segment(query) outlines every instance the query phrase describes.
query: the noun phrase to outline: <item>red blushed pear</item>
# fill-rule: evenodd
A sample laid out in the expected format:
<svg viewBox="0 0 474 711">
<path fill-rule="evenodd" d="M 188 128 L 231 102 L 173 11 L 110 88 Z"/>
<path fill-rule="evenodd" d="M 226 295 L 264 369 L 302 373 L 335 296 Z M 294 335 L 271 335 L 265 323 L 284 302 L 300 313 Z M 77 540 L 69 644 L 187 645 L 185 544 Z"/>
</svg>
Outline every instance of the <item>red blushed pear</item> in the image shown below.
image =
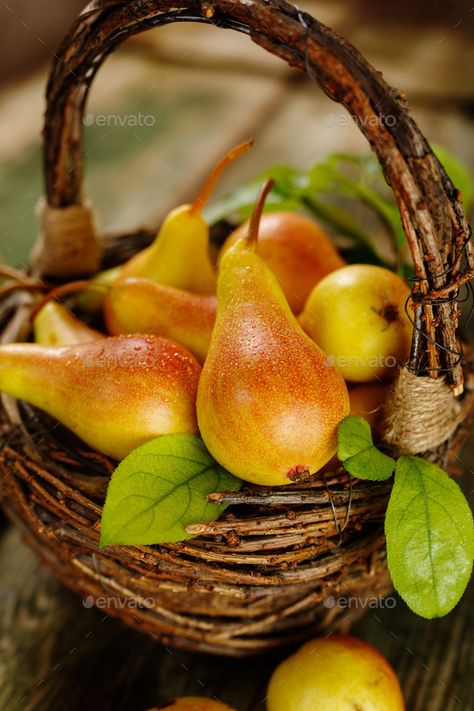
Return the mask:
<svg viewBox="0 0 474 711">
<path fill-rule="evenodd" d="M 264 485 L 283 485 L 321 468 L 335 454 L 337 425 L 349 412 L 348 392 L 342 377 L 318 346 L 303 332 L 292 312 L 276 277 L 256 252 L 258 226 L 265 198 L 272 186 L 272 181 L 268 181 L 263 188 L 250 223 L 248 235 L 236 242 L 223 257 L 219 274 L 217 318 L 198 390 L 197 408 L 199 428 L 204 442 L 217 461 L 231 472 L 245 480 Z"/>
<path fill-rule="evenodd" d="M 107 329 L 113 335 L 131 333 L 144 333 L 167 337 L 177 341 L 190 350 L 201 363 L 206 357 L 216 316 L 217 301 L 215 296 L 203 294 L 194 294 L 190 292 L 165 286 L 142 278 L 131 278 L 116 282 L 110 289 L 104 301 L 104 317 Z"/>
<path fill-rule="evenodd" d="M 251 139 L 230 150 L 214 168 L 197 198 L 191 205 L 184 205 L 173 210 L 165 219 L 157 237 L 151 246 L 133 257 L 124 267 L 119 278 L 143 277 L 164 285 L 201 294 L 216 294 L 216 276 L 209 252 L 209 229 L 201 214 L 204 206 L 224 170 L 238 157 L 249 150 L 254 143 Z"/>
<path fill-rule="evenodd" d="M 224 704 L 208 698 L 200 697 L 182 697 L 154 709 L 150 709 L 150 711 L 221 711 L 235 711 L 234 709 Z"/>
<path fill-rule="evenodd" d="M 349 386 L 350 410 L 351 415 L 359 416 L 365 418 L 369 423 L 374 433 L 377 434 L 380 428 L 383 414 L 383 407 L 388 397 L 390 390 L 390 383 L 376 382 Z"/>
<path fill-rule="evenodd" d="M 346 264 L 328 236 L 321 227 L 303 215 L 287 211 L 277 211 L 263 215 L 259 229 L 257 253 L 267 264 L 279 280 L 292 311 L 296 314 L 301 312 L 312 289 L 326 275 Z M 227 250 L 248 232 L 249 224 L 245 222 L 226 240 L 221 251 L 221 259 Z"/>
<path fill-rule="evenodd" d="M 117 336 L 71 346 L 43 346 L 35 344 L 12 344 L 0 346 L 0 391 L 28 402 L 53 416 L 93 448 L 120 461 L 135 448 L 160 435 L 175 433 L 197 433 L 195 406 L 197 387 L 201 369 L 199 364 L 187 350 L 171 340 L 150 336 Z"/>
</svg>

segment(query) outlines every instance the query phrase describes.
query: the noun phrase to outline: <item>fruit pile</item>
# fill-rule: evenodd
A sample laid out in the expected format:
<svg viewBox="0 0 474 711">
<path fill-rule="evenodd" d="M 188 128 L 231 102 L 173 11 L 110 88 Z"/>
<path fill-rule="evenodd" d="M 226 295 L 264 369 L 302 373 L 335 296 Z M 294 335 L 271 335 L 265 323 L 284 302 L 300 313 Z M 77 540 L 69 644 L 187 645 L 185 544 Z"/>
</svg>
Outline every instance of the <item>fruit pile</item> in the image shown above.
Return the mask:
<svg viewBox="0 0 474 711">
<path fill-rule="evenodd" d="M 76 301 L 83 313 L 101 305 L 108 336 L 87 325 L 57 302 L 45 299 L 35 308 L 34 343 L 7 345 L 0 347 L 0 391 L 34 404 L 59 420 L 90 446 L 119 461 L 141 445 L 161 435 L 199 432 L 211 455 L 232 474 L 256 484 L 283 485 L 318 471 L 335 455 L 337 424 L 349 413 L 349 396 L 353 411 L 377 411 L 385 394 L 381 382 L 393 376 L 408 354 L 411 326 L 404 309 L 409 290 L 397 275 L 383 268 L 369 265 L 347 265 L 322 229 L 304 216 L 283 210 L 262 215 L 265 198 L 273 184 L 265 183 L 250 220 L 239 227 L 223 244 L 215 266 L 211 257 L 209 230 L 201 211 L 225 167 L 251 147 L 250 140 L 233 149 L 217 164 L 194 203 L 174 209 L 166 218 L 154 243 L 123 265 L 100 275 Z M 347 392 L 346 383 L 378 383 Z"/>
<path fill-rule="evenodd" d="M 458 602 L 469 580 L 474 554 L 474 531 L 470 509 L 459 487 L 433 462 L 374 445 L 372 431 L 377 435 L 388 387 L 409 355 L 412 325 L 406 310 L 410 291 L 401 277 L 382 265 L 346 263 L 325 232 L 307 217 L 281 208 L 263 215 L 267 198 L 276 207 L 272 178 L 261 185 L 249 220 L 236 228 L 215 255 L 203 209 L 223 170 L 253 144 L 249 141 L 234 148 L 217 164 L 194 202 L 175 209 L 165 218 L 155 242 L 123 264 L 100 274 L 92 281 L 66 284 L 37 297 L 32 312 L 34 342 L 0 345 L 0 391 L 36 406 L 58 420 L 89 446 L 119 462 L 110 480 L 102 514 L 100 545 L 151 545 L 181 541 L 200 534 L 203 523 L 216 520 L 227 507 L 210 494 L 239 491 L 244 481 L 263 486 L 282 486 L 300 482 L 341 463 L 351 477 L 380 481 L 394 477 L 385 519 L 388 564 L 394 586 L 413 611 L 430 618 L 448 613 Z M 74 299 L 75 316 L 56 300 L 67 295 Z M 36 288 L 32 280 L 20 280 L 20 287 Z M 400 246 L 400 273 L 407 270 Z M 385 216 L 394 207 L 384 203 Z"/>
</svg>

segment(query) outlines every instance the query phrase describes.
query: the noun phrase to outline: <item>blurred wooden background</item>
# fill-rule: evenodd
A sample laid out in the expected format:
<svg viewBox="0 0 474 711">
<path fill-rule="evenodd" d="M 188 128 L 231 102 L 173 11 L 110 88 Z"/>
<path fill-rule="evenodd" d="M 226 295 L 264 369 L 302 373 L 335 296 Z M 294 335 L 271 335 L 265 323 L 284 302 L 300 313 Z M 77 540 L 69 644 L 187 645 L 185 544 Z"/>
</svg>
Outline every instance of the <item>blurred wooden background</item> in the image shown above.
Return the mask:
<svg viewBox="0 0 474 711">
<path fill-rule="evenodd" d="M 255 149 L 231 169 L 219 189 L 221 193 L 276 162 L 307 165 L 333 150 L 366 150 L 366 144 L 355 126 L 338 118 L 346 114 L 313 86 L 240 35 L 201 26 L 182 25 L 163 28 L 133 40 L 107 61 L 93 88 L 86 121 L 87 194 L 93 196 L 101 226 L 105 231 L 156 223 L 167 210 L 191 196 L 217 156 L 234 143 L 251 134 L 257 138 Z M 243 711 L 261 711 L 266 686 L 275 658 L 246 662 L 213 659 L 164 649 L 87 606 L 59 585 L 22 544 L 16 531 L 0 518 L 0 709 L 72 709 L 141 711 L 176 694 L 193 693 L 219 697 Z M 467 2 L 428 3 L 417 0 L 386 4 L 369 0 L 324 0 L 305 2 L 304 7 L 348 37 L 384 74 L 388 81 L 406 90 L 412 111 L 428 138 L 445 146 L 474 169 L 473 120 L 472 114 L 474 93 L 472 32 L 474 13 Z M 35 204 L 41 194 L 40 137 L 44 86 L 48 60 L 81 1 L 9 0 L 0 4 L 0 63 L 3 85 L 0 90 L 0 255 L 11 264 L 23 265 L 36 236 Z M 428 622 L 415 618 L 400 601 L 394 609 L 372 609 L 354 630 L 388 656 L 400 675 L 410 711 L 451 711 L 474 708 L 472 620 L 473 587 L 456 610 L 443 620 Z M 473 493 L 474 459 L 471 445 L 462 456 L 465 491 Z"/>
</svg>

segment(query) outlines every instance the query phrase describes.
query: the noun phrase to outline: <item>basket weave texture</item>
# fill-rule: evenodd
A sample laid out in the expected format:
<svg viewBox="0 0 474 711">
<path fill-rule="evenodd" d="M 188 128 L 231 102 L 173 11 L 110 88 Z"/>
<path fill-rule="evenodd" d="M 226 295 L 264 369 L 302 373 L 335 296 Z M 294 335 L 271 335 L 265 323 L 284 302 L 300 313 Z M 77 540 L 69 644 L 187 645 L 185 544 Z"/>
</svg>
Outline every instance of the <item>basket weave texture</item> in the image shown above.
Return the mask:
<svg viewBox="0 0 474 711">
<path fill-rule="evenodd" d="M 0 420 L 5 445 L 1 453 L 2 497 L 7 511 L 28 542 L 64 583 L 89 600 L 111 599 L 106 611 L 171 646 L 232 655 L 253 654 L 298 640 L 322 630 L 346 629 L 365 608 L 349 609 L 336 603 L 338 597 L 368 600 L 392 590 L 385 559 L 383 520 L 391 484 L 352 480 L 342 468 L 278 490 L 248 485 L 240 493 L 215 495 L 231 506 L 218 522 L 205 525 L 197 538 L 184 543 L 147 547 L 98 548 L 101 508 L 114 462 L 90 450 L 44 414 L 4 397 Z M 48 84 L 44 147 L 46 201 L 42 208 L 42 234 L 33 270 L 67 280 L 122 261 L 151 241 L 152 235 L 142 232 L 101 241 L 96 234 L 90 206 L 82 199 L 82 117 L 90 83 L 105 57 L 128 37 L 143 30 L 173 22 L 199 21 L 246 33 L 257 43 L 307 74 L 335 100 L 341 102 L 356 119 L 378 157 L 397 200 L 417 274 L 413 288 L 414 337 L 408 369 L 434 379 L 442 376 L 457 395 L 462 391 L 464 377 L 456 331 L 459 317 L 458 290 L 472 270 L 470 235 L 458 193 L 409 114 L 404 97 L 390 87 L 351 45 L 308 15 L 279 0 L 240 0 L 208 2 L 157 0 L 126 1 L 96 0 L 78 18 L 58 53 Z M 445 441 L 424 447 L 429 458 L 449 468 L 461 442 L 473 406 L 470 389 L 460 402 L 463 424 Z M 30 305 L 12 300 L 3 309 L 4 342 L 27 338 Z M 396 117 L 387 126 L 383 116 Z"/>
</svg>

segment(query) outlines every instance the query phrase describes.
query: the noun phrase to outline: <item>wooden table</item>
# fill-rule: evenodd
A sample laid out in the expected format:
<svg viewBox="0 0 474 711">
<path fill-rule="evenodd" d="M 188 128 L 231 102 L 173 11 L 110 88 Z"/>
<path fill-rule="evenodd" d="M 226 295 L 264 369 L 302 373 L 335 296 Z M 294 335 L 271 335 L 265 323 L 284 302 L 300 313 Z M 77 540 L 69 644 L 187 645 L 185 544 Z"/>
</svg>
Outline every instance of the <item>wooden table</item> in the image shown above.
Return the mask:
<svg viewBox="0 0 474 711">
<path fill-rule="evenodd" d="M 220 193 L 278 161 L 305 165 L 332 150 L 364 150 L 364 141 L 354 126 L 338 119 L 344 113 L 304 80 L 236 34 L 196 27 L 168 27 L 134 42 L 109 60 L 98 78 L 88 110 L 86 135 L 88 195 L 93 195 L 101 226 L 106 230 L 142 224 L 156 224 L 169 208 L 192 196 L 216 157 L 234 143 L 252 133 L 257 139 L 256 149 L 232 168 L 220 188 Z M 247 661 L 217 659 L 166 649 L 89 606 L 59 585 L 21 542 L 18 533 L 0 516 L 0 709 L 70 709 L 143 711 L 176 695 L 195 694 L 218 697 L 242 711 L 263 710 L 266 684 L 278 658 L 270 657 Z M 387 26 L 356 23 L 346 3 L 318 2 L 318 15 L 336 25 L 369 55 L 391 81 L 407 89 L 414 113 L 430 140 L 441 142 L 473 167 L 472 122 L 464 108 L 474 91 L 463 72 L 469 48 L 461 25 L 446 28 L 428 24 L 423 31 L 411 27 Z M 399 674 L 410 711 L 450 711 L 474 708 L 472 617 L 474 590 L 472 585 L 459 606 L 446 618 L 429 622 L 415 617 L 398 598 L 393 606 L 372 609 L 352 630 L 387 655 Z M 0 110 L 0 234 L 3 259 L 22 265 L 37 233 L 33 206 L 40 194 L 39 133 L 44 73 L 44 69 L 3 92 Z M 465 491 L 474 490 L 474 457 L 472 443 L 462 456 Z M 416 42 L 403 44 L 403 51 L 395 51 L 409 31 Z M 136 126 L 138 115 L 149 118 Z"/>
</svg>

